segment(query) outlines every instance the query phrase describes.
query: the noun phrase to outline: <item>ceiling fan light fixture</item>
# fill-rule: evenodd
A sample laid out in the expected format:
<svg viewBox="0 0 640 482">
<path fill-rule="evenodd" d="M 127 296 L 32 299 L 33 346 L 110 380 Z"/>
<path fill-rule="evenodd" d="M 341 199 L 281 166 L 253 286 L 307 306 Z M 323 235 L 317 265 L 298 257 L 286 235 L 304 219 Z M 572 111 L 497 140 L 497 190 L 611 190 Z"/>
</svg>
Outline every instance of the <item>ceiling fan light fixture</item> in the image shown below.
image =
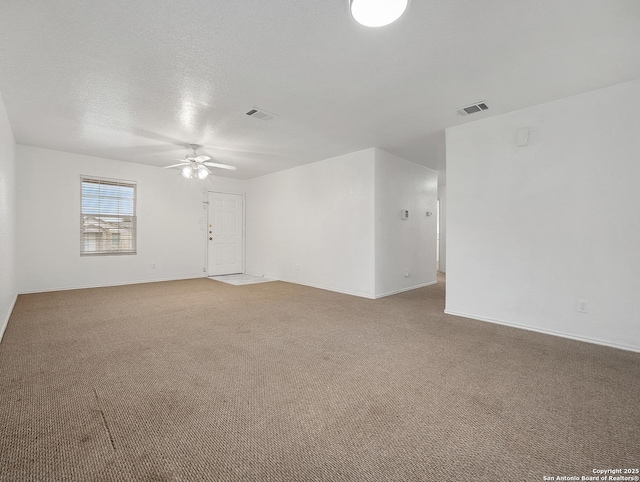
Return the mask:
<svg viewBox="0 0 640 482">
<path fill-rule="evenodd" d="M 231 170 L 235 171 L 237 167 L 229 165 L 215 162 L 211 162 L 212 157 L 205 155 L 198 155 L 197 150 L 200 146 L 194 144 L 189 145 L 193 150 L 193 156 L 188 155 L 181 159 L 173 159 L 180 162 L 177 164 L 170 165 L 163 168 L 166 169 L 179 168 L 183 177 L 189 179 L 197 179 L 204 180 L 213 172 L 208 168 L 217 168 Z"/>
<path fill-rule="evenodd" d="M 197 171 L 197 176 L 200 180 L 204 180 L 209 174 L 208 170 L 204 167 L 205 166 L 199 165 Z"/>
<path fill-rule="evenodd" d="M 193 175 L 193 170 L 191 166 L 186 166 L 182 169 L 182 173 L 183 177 L 187 178 L 187 179 L 192 177 Z"/>
<path fill-rule="evenodd" d="M 408 5 L 408 0 L 350 0 L 350 10 L 353 17 L 359 24 L 369 27 L 381 27 L 395 22 L 405 11 Z"/>
</svg>

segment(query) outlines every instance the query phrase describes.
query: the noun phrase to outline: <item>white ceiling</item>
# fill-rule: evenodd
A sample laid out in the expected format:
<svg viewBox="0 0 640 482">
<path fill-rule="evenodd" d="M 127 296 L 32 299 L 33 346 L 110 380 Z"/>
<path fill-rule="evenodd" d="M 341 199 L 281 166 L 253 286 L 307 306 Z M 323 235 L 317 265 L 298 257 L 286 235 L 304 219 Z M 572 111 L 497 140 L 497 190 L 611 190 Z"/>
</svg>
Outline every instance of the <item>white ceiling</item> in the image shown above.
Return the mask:
<svg viewBox="0 0 640 482">
<path fill-rule="evenodd" d="M 158 166 L 171 164 L 167 159 L 185 156 L 187 143 L 200 143 L 219 162 L 237 165 L 238 172 L 219 172 L 224 176 L 248 178 L 374 146 L 433 168 L 444 169 L 444 127 L 640 78 L 640 0 L 411 0 L 403 18 L 388 27 L 372 29 L 357 25 L 348 13 L 348 0 L 179 0 L 118 0 L 98 1 L 4 0 L 0 13 L 0 90 L 18 143 Z M 491 110 L 462 119 L 455 114 L 456 108 L 484 99 Z M 279 115 L 279 119 L 267 123 L 244 114 L 255 106 Z"/>
</svg>

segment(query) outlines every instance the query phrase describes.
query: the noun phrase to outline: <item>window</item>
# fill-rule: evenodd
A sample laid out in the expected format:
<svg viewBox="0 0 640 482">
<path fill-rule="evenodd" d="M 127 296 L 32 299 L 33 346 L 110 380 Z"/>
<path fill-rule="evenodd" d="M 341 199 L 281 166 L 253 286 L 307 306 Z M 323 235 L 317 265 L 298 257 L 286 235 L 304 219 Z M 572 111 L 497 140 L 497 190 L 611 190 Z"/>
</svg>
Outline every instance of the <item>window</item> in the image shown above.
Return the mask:
<svg viewBox="0 0 640 482">
<path fill-rule="evenodd" d="M 136 182 L 124 181 L 82 176 L 81 181 L 81 255 L 107 255 L 136 254 Z"/>
</svg>

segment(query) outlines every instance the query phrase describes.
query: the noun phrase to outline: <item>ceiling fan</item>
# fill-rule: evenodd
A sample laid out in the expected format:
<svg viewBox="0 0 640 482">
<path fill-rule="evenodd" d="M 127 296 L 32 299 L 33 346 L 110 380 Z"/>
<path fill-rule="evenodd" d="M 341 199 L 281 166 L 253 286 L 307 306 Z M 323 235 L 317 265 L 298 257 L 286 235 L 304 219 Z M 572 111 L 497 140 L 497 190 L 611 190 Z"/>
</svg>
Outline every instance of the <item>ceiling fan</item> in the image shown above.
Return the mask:
<svg viewBox="0 0 640 482">
<path fill-rule="evenodd" d="M 191 149 L 193 149 L 193 156 L 188 155 L 183 159 L 175 159 L 181 161 L 180 163 L 164 167 L 166 169 L 178 167 L 182 167 L 182 175 L 186 178 L 192 178 L 205 179 L 211 172 L 209 167 L 231 170 L 236 170 L 235 166 L 212 162 L 210 156 L 202 155 L 197 155 L 197 149 L 202 147 L 196 144 L 190 144 Z"/>
</svg>

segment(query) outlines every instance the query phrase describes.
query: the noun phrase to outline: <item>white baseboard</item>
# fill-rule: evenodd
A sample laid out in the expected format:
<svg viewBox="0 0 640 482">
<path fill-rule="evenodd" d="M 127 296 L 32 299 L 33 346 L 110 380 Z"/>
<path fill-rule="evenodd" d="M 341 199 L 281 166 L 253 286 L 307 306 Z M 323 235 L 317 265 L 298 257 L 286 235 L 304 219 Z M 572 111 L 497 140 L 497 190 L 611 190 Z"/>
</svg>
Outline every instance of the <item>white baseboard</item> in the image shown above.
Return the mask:
<svg viewBox="0 0 640 482">
<path fill-rule="evenodd" d="M 437 280 L 425 283 L 378 295 L 367 294 L 365 293 L 335 288 L 323 285 L 309 283 L 305 283 L 291 279 L 268 275 L 269 274 L 260 274 L 254 276 L 263 276 L 272 279 L 290 283 L 339 293 L 354 296 L 356 296 L 368 299 L 376 299 L 404 292 L 435 284 L 437 284 Z"/>
<path fill-rule="evenodd" d="M 375 299 L 379 299 L 380 298 L 385 297 L 404 292 L 413 290 L 432 285 L 437 284 L 437 280 L 436 280 L 429 282 L 397 290 L 381 294 L 375 295 Z"/>
<path fill-rule="evenodd" d="M 0 342 L 1 342 L 5 331 L 7 326 L 16 302 L 17 300 L 17 295 L 18 297 L 17 293 L 14 297 L 10 307 L 0 327 Z"/>
<path fill-rule="evenodd" d="M 96 288 L 128 285 L 172 281 L 176 281 L 190 279 L 207 278 L 207 276 L 203 274 L 203 275 L 173 278 L 166 278 L 150 280 L 128 281 L 103 284 L 83 285 L 68 287 L 49 288 L 45 289 L 29 290 L 20 291 L 19 294 L 27 294 L 48 292 L 72 290 L 81 289 Z"/>
<path fill-rule="evenodd" d="M 286 278 L 280 278 L 276 277 L 273 279 L 278 279 L 281 281 L 304 286 L 335 292 L 369 299 L 376 299 L 373 295 L 357 292 L 346 290 L 339 289 L 331 287 L 319 285 L 308 283 L 304 283 Z M 266 276 L 271 277 L 272 276 Z"/>
<path fill-rule="evenodd" d="M 640 347 L 617 344 L 603 340 L 594 339 L 557 331 L 549 330 L 522 324 L 505 321 L 477 315 L 457 312 L 445 309 L 444 313 L 455 316 L 467 318 L 490 323 L 498 324 L 540 333 L 574 340 L 623 350 L 635 352 L 640 352 Z"/>
</svg>

